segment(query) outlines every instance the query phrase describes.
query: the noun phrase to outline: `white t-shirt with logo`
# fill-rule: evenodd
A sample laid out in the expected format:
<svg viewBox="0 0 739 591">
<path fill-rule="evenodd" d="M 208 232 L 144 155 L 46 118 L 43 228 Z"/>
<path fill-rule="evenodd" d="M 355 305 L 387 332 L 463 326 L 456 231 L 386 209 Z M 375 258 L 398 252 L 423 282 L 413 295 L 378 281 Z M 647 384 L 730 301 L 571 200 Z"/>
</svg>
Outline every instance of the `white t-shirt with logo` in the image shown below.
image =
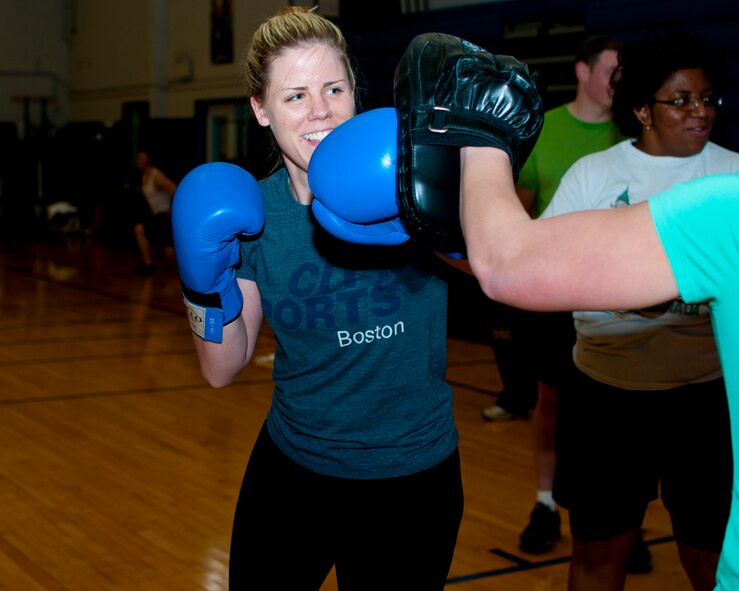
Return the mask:
<svg viewBox="0 0 739 591">
<path fill-rule="evenodd" d="M 636 311 L 574 312 L 577 341 L 573 351 L 574 362 L 580 370 L 598 381 L 620 388 L 634 390 L 660 390 L 715 379 L 722 375 L 707 304 L 689 304 L 676 300 L 654 308 Z M 676 184 L 707 175 L 739 171 L 739 154 L 709 142 L 700 153 L 687 157 L 651 156 L 634 147 L 633 140 L 626 140 L 606 150 L 589 155 L 577 161 L 564 176 L 550 204 L 540 217 L 548 217 L 576 211 L 624 207 L 642 202 Z M 634 260 L 633 265 L 640 265 L 640 260 Z"/>
</svg>

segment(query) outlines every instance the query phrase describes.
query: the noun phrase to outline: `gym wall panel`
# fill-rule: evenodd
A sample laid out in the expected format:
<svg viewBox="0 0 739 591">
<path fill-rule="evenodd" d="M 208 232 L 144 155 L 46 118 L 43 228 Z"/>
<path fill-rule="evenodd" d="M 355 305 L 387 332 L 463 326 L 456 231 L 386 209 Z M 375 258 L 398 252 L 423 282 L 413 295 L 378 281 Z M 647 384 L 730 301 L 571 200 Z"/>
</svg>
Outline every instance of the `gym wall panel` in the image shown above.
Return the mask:
<svg viewBox="0 0 739 591">
<path fill-rule="evenodd" d="M 24 107 L 20 97 L 28 96 L 39 97 L 54 97 L 54 101 L 48 105 L 47 115 L 54 124 L 62 124 L 68 117 L 67 93 L 68 81 L 67 54 L 67 21 L 63 3 L 56 0 L 3 0 L 0 4 L 0 121 L 13 121 L 19 128 L 21 135 L 26 132 L 21 128 L 24 122 Z M 35 123 L 39 123 L 39 104 L 35 103 L 31 113 L 35 118 Z"/>
<path fill-rule="evenodd" d="M 151 59 L 154 46 L 154 2 L 147 0 L 127 0 L 127 3 L 113 2 L 78 2 L 75 32 L 70 38 L 70 79 L 72 92 L 107 91 L 117 88 L 129 88 L 150 85 L 154 78 L 153 63 Z"/>
<path fill-rule="evenodd" d="M 233 0 L 233 63 L 212 64 L 210 50 L 210 33 L 211 21 L 210 2 L 198 0 L 110 0 L 105 2 L 79 2 L 79 32 L 70 47 L 70 57 L 75 79 L 71 88 L 72 118 L 76 120 L 116 120 L 120 115 L 120 105 L 125 102 L 148 100 L 152 103 L 152 112 L 164 117 L 192 117 L 196 100 L 231 96 L 240 90 L 238 78 L 240 56 L 249 38 L 263 19 L 276 13 L 285 3 L 281 0 Z M 158 30 L 157 8 L 164 13 L 163 26 Z"/>
</svg>

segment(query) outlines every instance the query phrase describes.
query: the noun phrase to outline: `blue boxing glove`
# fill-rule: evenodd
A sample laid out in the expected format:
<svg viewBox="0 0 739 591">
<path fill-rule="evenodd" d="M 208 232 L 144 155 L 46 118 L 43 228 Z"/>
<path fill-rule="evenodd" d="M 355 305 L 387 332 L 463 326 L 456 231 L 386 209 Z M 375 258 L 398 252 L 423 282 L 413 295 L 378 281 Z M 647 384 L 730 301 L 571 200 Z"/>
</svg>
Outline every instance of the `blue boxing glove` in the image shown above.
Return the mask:
<svg viewBox="0 0 739 591">
<path fill-rule="evenodd" d="M 400 216 L 397 189 L 398 132 L 399 126 L 397 111 L 393 108 L 378 108 L 355 116 L 334 129 L 315 149 L 308 166 L 308 181 L 313 196 L 312 209 L 317 222 L 332 235 L 347 242 L 374 245 L 398 245 L 410 240 L 407 226 Z M 453 252 L 444 255 L 456 259 L 464 258 L 465 254 Z"/>
<path fill-rule="evenodd" d="M 314 199 L 312 203 L 312 209 L 315 217 L 319 224 L 331 234 L 339 239 L 357 244 L 380 245 L 395 245 L 405 243 L 409 238 L 404 226 L 398 217 L 379 222 L 362 224 L 349 222 L 336 216 L 319 201 Z"/>
<path fill-rule="evenodd" d="M 312 209 L 318 223 L 334 236 L 345 241 L 362 244 L 389 245 L 401 244 L 410 238 L 399 216 L 397 201 L 397 167 L 398 122 L 395 108 L 379 108 L 353 117 L 334 129 L 315 149 L 308 166 L 308 182 L 314 197 Z"/>
<path fill-rule="evenodd" d="M 222 342 L 222 327 L 237 318 L 243 306 L 243 298 L 235 277 L 235 269 L 240 259 L 239 235 L 257 235 L 264 226 L 264 204 L 259 184 L 248 172 L 235 165 L 217 162 L 201 165 L 189 172 L 178 186 L 172 205 L 172 221 L 175 252 L 191 329 L 206 341 Z"/>
</svg>

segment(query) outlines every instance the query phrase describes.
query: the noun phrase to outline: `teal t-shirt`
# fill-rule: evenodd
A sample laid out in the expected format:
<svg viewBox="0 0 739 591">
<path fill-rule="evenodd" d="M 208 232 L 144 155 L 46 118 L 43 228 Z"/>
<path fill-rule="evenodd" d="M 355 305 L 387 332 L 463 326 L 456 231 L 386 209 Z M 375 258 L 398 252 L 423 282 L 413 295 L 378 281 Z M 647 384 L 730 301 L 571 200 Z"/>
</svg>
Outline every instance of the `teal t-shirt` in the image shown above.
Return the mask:
<svg viewBox="0 0 739 591">
<path fill-rule="evenodd" d="M 704 177 L 678 185 L 651 199 L 649 205 L 656 229 L 667 254 L 682 299 L 689 303 L 709 301 L 715 335 L 726 384 L 731 425 L 734 462 L 734 479 L 731 510 L 717 572 L 717 590 L 728 591 L 739 589 L 739 347 L 739 174 L 725 174 Z"/>
<path fill-rule="evenodd" d="M 267 419 L 268 431 L 281 451 L 305 468 L 331 476 L 362 479 L 395 477 L 430 468 L 448 457 L 457 446 L 457 433 L 453 422 L 451 389 L 446 382 L 446 324 L 447 282 L 430 271 L 436 257 L 419 248 L 406 245 L 394 247 L 352 245 L 331 237 L 313 221 L 310 207 L 298 203 L 290 193 L 287 174 L 284 168 L 260 183 L 265 199 L 266 224 L 261 237 L 242 242 L 240 276 L 258 283 L 264 314 L 276 337 L 273 401 Z"/>
<path fill-rule="evenodd" d="M 541 133 L 533 150 L 520 173 L 517 185 L 535 193 L 534 214 L 537 218 L 546 208 L 556 191 L 560 181 L 572 164 L 585 155 L 606 149 L 625 139 L 612 121 L 597 123 L 586 123 L 572 116 L 565 105 L 546 111 Z"/>
</svg>

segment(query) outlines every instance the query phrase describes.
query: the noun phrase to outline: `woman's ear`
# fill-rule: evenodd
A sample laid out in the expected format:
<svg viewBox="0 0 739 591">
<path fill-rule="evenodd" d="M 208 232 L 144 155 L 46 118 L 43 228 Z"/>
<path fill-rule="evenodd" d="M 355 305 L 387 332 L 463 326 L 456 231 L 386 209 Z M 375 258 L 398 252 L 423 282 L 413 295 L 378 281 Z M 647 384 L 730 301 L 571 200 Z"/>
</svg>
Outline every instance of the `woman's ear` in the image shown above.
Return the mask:
<svg viewBox="0 0 739 591">
<path fill-rule="evenodd" d="M 250 103 L 258 123 L 264 127 L 268 127 L 270 124 L 269 118 L 266 113 L 266 112 L 261 103 L 254 97 L 250 97 Z"/>
<path fill-rule="evenodd" d="M 652 124 L 651 110 L 649 108 L 646 104 L 638 108 L 634 108 L 633 112 L 642 126 L 648 126 Z"/>
</svg>

